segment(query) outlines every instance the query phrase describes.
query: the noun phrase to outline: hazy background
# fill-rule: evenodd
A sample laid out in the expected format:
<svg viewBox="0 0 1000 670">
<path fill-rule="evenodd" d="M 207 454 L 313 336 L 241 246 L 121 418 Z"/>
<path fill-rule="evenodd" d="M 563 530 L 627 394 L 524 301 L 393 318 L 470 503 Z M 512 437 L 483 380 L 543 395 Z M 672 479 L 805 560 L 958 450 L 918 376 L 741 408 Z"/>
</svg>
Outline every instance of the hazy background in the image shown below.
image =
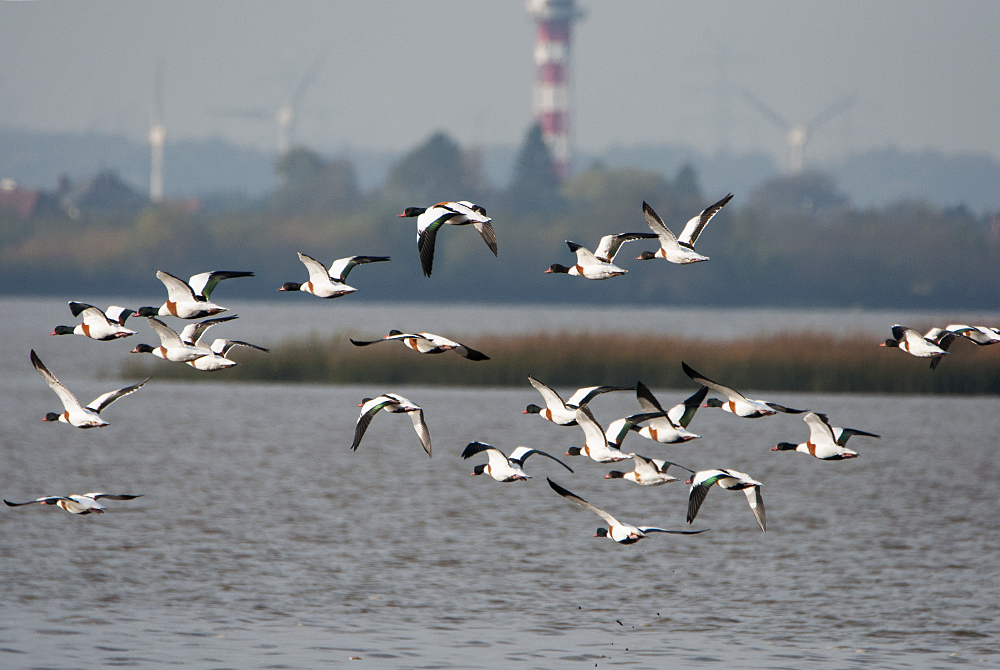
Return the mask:
<svg viewBox="0 0 1000 670">
<path fill-rule="evenodd" d="M 0 292 L 64 295 L 66 285 L 105 294 L 159 294 L 156 269 L 188 276 L 214 267 L 253 269 L 259 279 L 226 289 L 245 298 L 277 297 L 276 287 L 303 273 L 296 250 L 327 261 L 352 254 L 391 255 L 394 262 L 358 273 L 375 298 L 390 299 L 893 308 L 1000 308 L 1000 133 L 997 129 L 1000 4 L 984 2 L 889 2 L 871 3 L 578 1 L 586 16 L 574 26 L 571 75 L 573 159 L 567 180 L 549 179 L 544 144 L 530 140 L 535 25 L 521 0 L 501 2 L 250 2 L 0 2 Z M 660 263 L 626 263 L 629 281 L 577 282 L 542 274 L 543 268 L 572 259 L 563 240 L 594 246 L 607 233 L 646 228 L 639 205 L 648 200 L 675 231 L 696 212 L 730 192 L 736 195 L 698 244 L 714 261 L 683 270 Z M 494 260 L 474 235 L 442 234 L 433 281 L 420 281 L 411 222 L 395 218 L 404 206 L 467 198 L 489 208 L 502 250 Z M 149 141 L 158 80 L 162 82 L 162 118 L 166 128 L 163 203 L 151 203 Z M 792 174 L 785 123 L 813 127 L 804 151 L 804 172 Z M 290 152 L 278 155 L 277 111 L 295 100 Z"/>
<path fill-rule="evenodd" d="M 0 2 L 0 128 L 55 132 L 97 131 L 143 141 L 148 133 L 156 62 L 162 63 L 168 142 L 212 138 L 273 152 L 277 130 L 273 120 L 237 118 L 235 111 L 275 113 L 320 53 L 326 54 L 304 96 L 293 139 L 320 151 L 403 151 L 440 128 L 464 144 L 517 147 L 529 122 L 534 26 L 521 1 L 478 3 L 440 0 L 431 2 L 281 2 L 248 1 L 145 3 L 107 1 L 92 3 Z M 793 123 L 804 123 L 846 95 L 856 94 L 856 105 L 818 129 L 806 148 L 806 165 L 844 160 L 849 154 L 884 148 L 978 153 L 1000 159 L 996 109 L 1000 109 L 1000 87 L 994 86 L 1000 49 L 994 30 L 1000 23 L 1000 6 L 992 2 L 938 3 L 933 1 L 809 3 L 791 1 L 670 3 L 650 0 L 603 2 L 583 0 L 586 18 L 574 26 L 572 69 L 574 138 L 578 151 L 595 155 L 616 146 L 676 145 L 700 152 L 764 152 L 783 168 L 788 160 L 784 134 L 746 103 L 739 90 L 746 89 Z"/>
</svg>

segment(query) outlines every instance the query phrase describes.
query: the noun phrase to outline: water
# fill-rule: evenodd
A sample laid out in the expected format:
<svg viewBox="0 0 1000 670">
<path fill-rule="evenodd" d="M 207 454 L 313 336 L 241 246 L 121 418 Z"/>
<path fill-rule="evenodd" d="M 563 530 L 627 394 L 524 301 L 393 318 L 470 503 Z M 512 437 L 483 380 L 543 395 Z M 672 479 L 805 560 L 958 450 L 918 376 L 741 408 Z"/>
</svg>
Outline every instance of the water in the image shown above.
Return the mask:
<svg viewBox="0 0 1000 670">
<path fill-rule="evenodd" d="M 539 397 L 533 389 L 453 389 L 168 383 L 156 380 L 104 411 L 110 428 L 85 431 L 39 421 L 58 401 L 27 363 L 27 344 L 86 401 L 120 382 L 95 377 L 87 366 L 114 364 L 132 344 L 39 337 L 26 309 L 14 320 L 5 301 L 3 322 L 0 430 L 0 496 L 12 500 L 91 490 L 145 494 L 135 501 L 108 501 L 106 515 L 80 517 L 40 505 L 0 509 L 0 668 L 177 667 L 206 668 L 315 668 L 358 661 L 377 668 L 583 668 L 587 667 L 924 668 L 1000 667 L 1000 489 L 995 440 L 1000 428 L 996 397 L 768 394 L 769 401 L 828 412 L 835 423 L 880 433 L 883 439 L 853 438 L 860 458 L 835 464 L 769 449 L 779 441 L 803 442 L 808 429 L 797 415 L 745 421 L 712 409 L 702 409 L 690 426 L 704 438 L 672 448 L 631 436 L 626 448 L 696 468 L 732 467 L 763 481 L 769 533 L 761 534 L 741 493 L 712 490 L 694 525 L 711 531 L 691 537 L 656 535 L 629 547 L 591 536 L 602 520 L 551 492 L 546 476 L 629 523 L 684 528 L 687 488 L 682 482 L 649 489 L 601 477 L 614 467 L 567 457 L 574 474 L 543 458 L 526 462 L 531 481 L 509 485 L 468 475 L 480 460 L 458 458 L 466 443 L 478 439 L 508 450 L 522 443 L 559 455 L 582 442 L 580 428 L 555 426 L 519 411 Z M 349 451 L 360 399 L 392 389 L 424 406 L 435 455 L 427 459 L 406 416 L 377 415 L 357 452 Z M 602 395 L 592 406 L 601 423 L 635 411 L 634 395 Z M 64 303 L 41 301 L 43 335 L 66 318 Z M 692 389 L 653 390 L 664 403 L 678 402 Z M 74 365 L 73 351 L 99 355 Z M 370 314 L 372 333 L 390 328 Z M 240 306 L 241 321 L 250 329 L 253 314 Z"/>
</svg>

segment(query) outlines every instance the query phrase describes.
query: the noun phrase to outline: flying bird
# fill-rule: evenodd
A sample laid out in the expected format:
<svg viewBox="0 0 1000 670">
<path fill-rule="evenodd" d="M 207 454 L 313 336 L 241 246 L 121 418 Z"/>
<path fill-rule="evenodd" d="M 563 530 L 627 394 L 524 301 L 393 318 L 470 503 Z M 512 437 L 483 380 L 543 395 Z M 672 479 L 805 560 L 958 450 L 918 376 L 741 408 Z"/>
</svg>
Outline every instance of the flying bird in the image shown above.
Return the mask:
<svg viewBox="0 0 1000 670">
<path fill-rule="evenodd" d="M 242 346 L 265 352 L 270 351 L 263 347 L 239 340 L 223 339 L 215 339 L 210 346 L 202 342 L 202 337 L 208 329 L 214 325 L 234 320 L 238 316 L 232 316 L 208 319 L 186 326 L 179 335 L 182 342 L 205 352 L 204 356 L 185 362 L 190 366 L 203 371 L 214 371 L 234 366 L 238 364 L 225 356 L 234 346 Z"/>
<path fill-rule="evenodd" d="M 634 387 L 624 387 L 604 385 L 580 388 L 564 403 L 558 393 L 545 384 L 528 375 L 528 380 L 532 385 L 542 396 L 545 403 L 545 408 L 530 403 L 521 414 L 538 414 L 543 418 L 558 425 L 568 426 L 577 425 L 576 416 L 576 409 L 586 405 L 598 395 L 609 392 L 616 391 L 634 390 Z"/>
<path fill-rule="evenodd" d="M 844 446 L 851 435 L 860 435 L 878 438 L 881 436 L 868 432 L 849 428 L 833 427 L 825 414 L 810 412 L 803 417 L 810 429 L 809 441 L 799 444 L 780 442 L 771 451 L 796 451 L 809 454 L 821 460 L 843 460 L 857 457 L 858 453 Z"/>
<path fill-rule="evenodd" d="M 709 258 L 695 252 L 694 245 L 705 226 L 725 204 L 729 202 L 733 197 L 731 193 L 722 199 L 704 210 L 698 215 L 690 219 L 685 226 L 679 238 L 675 237 L 648 203 L 643 202 L 643 211 L 648 225 L 660 242 L 660 248 L 654 252 L 644 251 L 636 260 L 651 260 L 655 258 L 663 258 L 670 262 L 677 264 L 687 264 L 710 260 Z"/>
<path fill-rule="evenodd" d="M 161 344 L 158 348 L 142 343 L 136 346 L 131 353 L 149 353 L 162 359 L 174 362 L 189 362 L 212 354 L 206 348 L 184 342 L 178 333 L 156 318 L 148 317 L 149 324 L 160 338 Z"/>
<path fill-rule="evenodd" d="M 361 347 L 381 342 L 397 340 L 402 342 L 406 346 L 419 353 L 428 354 L 436 354 L 448 351 L 454 351 L 461 356 L 472 361 L 480 361 L 489 360 L 488 356 L 465 345 L 436 334 L 424 332 L 418 333 L 404 333 L 398 330 L 391 330 L 387 336 L 374 341 L 358 341 L 350 339 L 353 345 Z"/>
<path fill-rule="evenodd" d="M 141 307 L 137 312 L 138 316 L 148 317 L 172 315 L 184 319 L 196 319 L 209 317 L 222 312 L 227 309 L 209 301 L 210 297 L 218 283 L 225 279 L 255 276 L 253 272 L 235 271 L 215 271 L 195 274 L 186 282 L 166 272 L 157 271 L 156 276 L 166 287 L 168 294 L 167 302 L 159 307 Z"/>
<path fill-rule="evenodd" d="M 691 485 L 687 517 L 688 524 L 693 522 L 710 488 L 716 484 L 727 490 L 742 491 L 746 494 L 749 504 L 762 531 L 766 533 L 766 522 L 764 505 L 760 491 L 762 484 L 744 473 L 727 469 L 713 469 L 694 473 L 686 482 Z"/>
<path fill-rule="evenodd" d="M 551 265 L 544 273 L 561 273 L 593 280 L 602 280 L 627 273 L 627 271 L 614 264 L 614 259 L 623 243 L 628 241 L 651 238 L 656 236 L 648 233 L 620 233 L 602 237 L 597 250 L 593 252 L 574 242 L 566 240 L 569 250 L 577 254 L 577 264 L 568 267 L 558 264 Z"/>
<path fill-rule="evenodd" d="M 634 453 L 624 453 L 619 449 L 608 442 L 605 432 L 598 423 L 588 407 L 582 406 L 575 410 L 577 422 L 584 432 L 586 444 L 582 447 L 570 447 L 564 455 L 584 455 L 600 463 L 615 462 L 629 459 L 633 457 Z"/>
<path fill-rule="evenodd" d="M 714 398 L 709 399 L 704 406 L 709 407 L 717 407 L 744 418 L 758 418 L 773 415 L 779 412 L 785 413 L 798 414 L 809 411 L 789 408 L 775 403 L 749 399 L 733 389 L 708 379 L 682 361 L 682 369 L 692 380 L 726 396 L 728 401 L 724 402 Z"/>
<path fill-rule="evenodd" d="M 415 207 L 408 207 L 398 217 L 402 218 L 417 217 L 417 246 L 424 275 L 429 277 L 432 272 L 436 235 L 443 224 L 460 226 L 473 224 L 489 248 L 496 256 L 498 251 L 495 233 L 492 227 L 490 218 L 483 207 L 466 201 L 440 202 L 429 208 Z"/>
<path fill-rule="evenodd" d="M 915 330 L 898 324 L 891 327 L 892 337 L 885 340 L 880 346 L 890 348 L 898 348 L 916 357 L 931 358 L 930 366 L 932 370 L 936 368 L 942 357 L 948 353 L 946 350 L 956 335 L 942 328 L 931 329 L 925 336 Z"/>
<path fill-rule="evenodd" d="M 99 416 L 101 411 L 117 399 L 135 392 L 147 382 L 149 378 L 137 384 L 105 393 L 99 396 L 85 407 L 81 406 L 74 395 L 47 369 L 35 352 L 31 350 L 30 359 L 34 367 L 52 390 L 56 393 L 63 405 L 64 409 L 63 413 L 48 412 L 42 420 L 50 422 L 63 422 L 79 428 L 85 428 L 103 427 L 110 424 Z"/>
<path fill-rule="evenodd" d="M 674 444 L 683 443 L 701 437 L 687 430 L 687 426 L 691 421 L 707 394 L 708 388 L 704 386 L 681 403 L 665 412 L 651 391 L 642 382 L 638 382 L 636 388 L 641 413 L 617 420 L 610 424 L 606 433 L 609 443 L 619 445 L 629 430 L 635 431 L 645 438 L 664 444 Z"/>
<path fill-rule="evenodd" d="M 593 505 L 547 478 L 550 487 L 558 494 L 580 506 L 595 513 L 608 523 L 609 528 L 599 527 L 593 537 L 607 537 L 620 544 L 632 544 L 646 537 L 648 533 L 655 532 L 686 535 L 704 532 L 709 529 L 693 531 L 670 530 L 649 526 L 634 526 L 622 523 L 605 511 Z"/>
<path fill-rule="evenodd" d="M 475 441 L 468 444 L 462 453 L 462 457 L 466 459 L 485 451 L 489 459 L 488 463 L 477 465 L 471 475 L 478 475 L 487 474 L 497 481 L 502 482 L 522 481 L 531 478 L 522 470 L 525 461 L 530 455 L 538 454 L 554 460 L 573 473 L 571 468 L 560 460 L 543 451 L 523 446 L 517 447 L 508 458 L 500 450 L 485 443 Z"/>
<path fill-rule="evenodd" d="M 298 251 L 298 257 L 308 271 L 309 280 L 302 284 L 291 282 L 284 283 L 278 290 L 289 292 L 299 291 L 309 293 L 325 299 L 334 299 L 355 292 L 357 289 L 346 284 L 346 279 L 351 270 L 358 265 L 368 263 L 389 261 L 391 257 L 371 256 L 353 256 L 336 260 L 329 269 L 317 260 Z"/>
<path fill-rule="evenodd" d="M 110 494 L 98 492 L 83 494 L 74 494 L 66 496 L 48 496 L 25 502 L 12 502 L 4 499 L 4 503 L 8 506 L 13 507 L 38 503 L 42 505 L 56 505 L 70 513 L 84 515 L 92 513 L 102 514 L 106 508 L 96 501 L 101 499 L 120 500 L 131 500 L 142 496 L 144 494 Z"/>
<path fill-rule="evenodd" d="M 362 409 L 357 422 L 352 450 L 357 450 L 362 438 L 376 413 L 381 409 L 391 413 L 404 413 L 409 414 L 422 446 L 429 457 L 431 457 L 431 440 L 429 430 L 424 421 L 424 416 L 422 408 L 405 398 L 394 393 L 387 393 L 376 398 L 365 398 L 359 405 Z"/>
<path fill-rule="evenodd" d="M 137 332 L 129 329 L 124 326 L 128 317 L 136 312 L 133 310 L 113 305 L 105 311 L 91 305 L 79 302 L 70 301 L 69 306 L 74 317 L 82 317 L 82 323 L 72 326 L 58 325 L 50 335 L 66 335 L 73 334 L 82 335 L 98 341 L 108 341 L 133 335 Z"/>
<path fill-rule="evenodd" d="M 668 474 L 669 467 L 673 465 L 693 473 L 694 471 L 674 463 L 659 459 L 651 459 L 637 454 L 633 456 L 634 466 L 633 471 L 625 472 L 612 470 L 606 475 L 604 479 L 624 479 L 645 486 L 656 486 L 681 480 Z"/>
</svg>

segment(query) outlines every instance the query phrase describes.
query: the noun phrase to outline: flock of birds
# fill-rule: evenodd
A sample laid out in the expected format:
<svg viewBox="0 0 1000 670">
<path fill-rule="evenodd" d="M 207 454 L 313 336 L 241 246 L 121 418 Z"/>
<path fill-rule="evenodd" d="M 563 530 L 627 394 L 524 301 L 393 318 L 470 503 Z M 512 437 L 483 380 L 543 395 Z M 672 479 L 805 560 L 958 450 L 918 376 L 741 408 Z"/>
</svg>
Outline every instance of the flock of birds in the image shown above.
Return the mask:
<svg viewBox="0 0 1000 670">
<path fill-rule="evenodd" d="M 687 523 L 692 525 L 711 487 L 744 492 L 761 532 L 767 532 L 761 481 L 731 468 L 691 469 L 673 462 L 623 451 L 623 441 L 632 433 L 662 445 L 681 444 L 701 437 L 688 429 L 699 407 L 719 408 L 743 420 L 780 414 L 804 414 L 810 437 L 803 443 L 780 442 L 771 451 L 798 451 L 829 462 L 855 458 L 859 455 L 845 445 L 851 436 L 881 437 L 863 430 L 833 426 L 825 414 L 748 398 L 737 390 L 708 378 L 682 361 L 683 372 L 700 387 L 687 399 L 666 411 L 642 381 L 631 387 L 593 386 L 579 389 L 565 403 L 556 391 L 529 375 L 528 381 L 540 394 L 545 405 L 529 404 L 522 413 L 535 414 L 556 425 L 583 429 L 584 446 L 570 448 L 565 455 L 585 457 L 602 464 L 632 461 L 632 471 L 610 471 L 604 479 L 622 479 L 646 487 L 682 481 L 667 472 L 672 466 L 689 473 Z M 227 309 L 211 301 L 212 293 L 221 280 L 253 276 L 252 272 L 213 271 L 194 275 L 187 282 L 160 270 L 156 275 L 168 291 L 162 306 L 133 310 L 111 305 L 106 311 L 81 302 L 69 302 L 71 313 L 82 321 L 74 326 L 56 326 L 51 335 L 77 334 L 99 341 L 112 341 L 137 334 L 124 325 L 130 316 L 145 317 L 161 341 L 158 347 L 140 343 L 132 350 L 206 371 L 222 370 L 237 364 L 227 356 L 233 347 L 247 347 L 266 352 L 266 348 L 240 340 L 217 339 L 210 345 L 201 339 L 211 326 L 238 318 L 218 315 Z M 603 236 L 594 252 L 569 240 L 567 244 L 578 260 L 570 267 L 554 264 L 545 271 L 601 280 L 623 275 L 628 271 L 613 263 L 624 242 L 656 238 L 660 248 L 643 252 L 635 260 L 661 259 L 680 265 L 709 260 L 693 248 L 706 225 L 733 197 L 731 193 L 690 219 L 677 237 L 645 201 L 642 210 L 652 233 L 621 233 Z M 399 217 L 416 217 L 418 252 L 424 276 L 432 275 L 436 236 L 443 225 L 474 226 L 492 252 L 497 255 L 497 238 L 485 209 L 468 201 L 442 202 L 428 208 L 408 207 Z M 881 347 L 897 347 L 916 357 L 930 358 L 933 370 L 958 336 L 982 346 L 1000 342 L 999 329 L 955 324 L 923 334 L 897 324 Z M 118 399 L 136 392 L 150 379 L 102 394 L 85 406 L 51 373 L 32 349 L 29 360 L 61 401 L 64 411 L 47 413 L 44 420 L 84 429 L 108 426 L 100 413 Z M 352 256 L 334 261 L 329 268 L 301 252 L 297 254 L 310 276 L 305 283 L 286 282 L 278 291 L 300 291 L 331 300 L 357 291 L 346 283 L 349 272 L 359 265 L 391 260 L 383 256 Z M 573 471 L 565 462 L 541 450 L 520 446 L 506 456 L 499 448 L 474 440 L 460 454 L 465 459 L 485 455 L 488 462 L 476 465 L 471 475 L 487 475 L 501 483 L 530 480 L 524 469 L 527 458 L 538 453 Z M 431 434 L 420 406 L 394 392 L 362 399 L 351 450 L 357 450 L 374 417 L 381 411 L 409 415 L 424 452 L 432 456 Z M 548 478 L 549 487 L 559 495 L 601 517 L 608 527 L 599 527 L 594 537 L 607 537 L 620 544 L 633 544 L 651 532 L 694 535 L 708 530 L 678 530 L 626 524 Z M 361 347 L 394 340 L 421 354 L 437 354 L 452 351 L 471 361 L 487 361 L 490 357 L 466 345 L 433 333 L 406 333 L 395 329 L 380 339 L 350 342 Z M 54 505 L 74 514 L 104 513 L 100 500 L 131 500 L 143 495 L 94 493 L 46 496 L 24 502 L 3 501 L 11 507 L 33 504 Z M 597 420 L 589 404 L 605 392 L 635 391 L 639 412 L 610 422 L 606 431 Z M 196 320 L 178 332 L 168 326 L 160 317 Z M 710 392 L 723 398 L 708 398 Z"/>
</svg>

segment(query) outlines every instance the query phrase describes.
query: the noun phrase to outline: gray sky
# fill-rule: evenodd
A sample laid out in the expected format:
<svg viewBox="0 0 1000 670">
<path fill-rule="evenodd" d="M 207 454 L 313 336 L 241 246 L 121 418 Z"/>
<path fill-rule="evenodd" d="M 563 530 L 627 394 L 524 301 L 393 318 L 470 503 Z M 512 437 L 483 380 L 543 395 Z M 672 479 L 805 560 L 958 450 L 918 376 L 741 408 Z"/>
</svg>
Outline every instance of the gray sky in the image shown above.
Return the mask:
<svg viewBox="0 0 1000 670">
<path fill-rule="evenodd" d="M 320 149 L 408 149 L 437 129 L 445 129 L 465 145 L 518 145 L 530 121 L 533 27 L 521 0 L 325 1 L 199 0 L 148 2 L 98 0 L 90 2 L 0 2 L 0 127 L 55 131 L 98 130 L 142 138 L 148 133 L 156 61 L 163 62 L 167 139 L 218 137 L 271 150 L 277 140 L 275 122 L 238 120 L 219 111 L 224 108 L 276 110 L 322 49 L 327 55 L 303 101 L 294 139 Z M 670 143 L 713 152 L 725 143 L 733 150 L 763 149 L 786 163 L 785 135 L 745 102 L 738 90 L 746 89 L 794 123 L 805 122 L 848 94 L 857 94 L 857 104 L 821 127 L 806 147 L 806 160 L 838 160 L 847 152 L 882 147 L 987 153 L 1000 160 L 999 3 L 926 0 L 816 3 L 796 0 L 669 2 L 661 0 L 578 0 L 588 14 L 575 28 L 572 75 L 575 144 L 591 152 L 617 144 Z"/>
</svg>

